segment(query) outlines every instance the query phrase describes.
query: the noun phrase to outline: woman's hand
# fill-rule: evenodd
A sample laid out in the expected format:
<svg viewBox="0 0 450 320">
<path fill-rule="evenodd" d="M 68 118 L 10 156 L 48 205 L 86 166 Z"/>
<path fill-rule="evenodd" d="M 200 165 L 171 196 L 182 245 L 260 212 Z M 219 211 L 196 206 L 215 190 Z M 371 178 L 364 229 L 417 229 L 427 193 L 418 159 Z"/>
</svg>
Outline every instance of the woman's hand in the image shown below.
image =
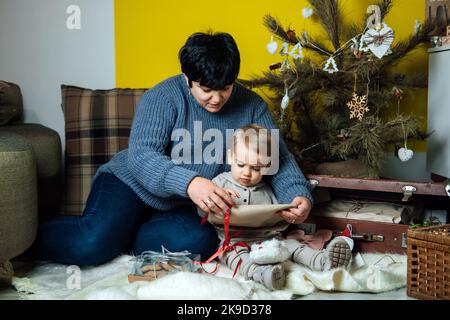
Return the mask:
<svg viewBox="0 0 450 320">
<path fill-rule="evenodd" d="M 306 220 L 312 207 L 312 205 L 309 199 L 305 197 L 298 196 L 293 199 L 292 203 L 291 203 L 293 207 L 288 210 L 282 210 L 277 213 L 288 222 L 292 224 L 296 224 L 301 223 Z"/>
<path fill-rule="evenodd" d="M 207 213 L 211 213 L 223 216 L 223 214 L 233 206 L 236 205 L 235 201 L 230 197 L 233 195 L 239 198 L 239 194 L 232 190 L 228 189 L 221 188 L 215 185 L 212 181 L 202 177 L 197 177 L 192 180 L 187 189 L 187 193 L 191 200 L 203 211 Z"/>
</svg>

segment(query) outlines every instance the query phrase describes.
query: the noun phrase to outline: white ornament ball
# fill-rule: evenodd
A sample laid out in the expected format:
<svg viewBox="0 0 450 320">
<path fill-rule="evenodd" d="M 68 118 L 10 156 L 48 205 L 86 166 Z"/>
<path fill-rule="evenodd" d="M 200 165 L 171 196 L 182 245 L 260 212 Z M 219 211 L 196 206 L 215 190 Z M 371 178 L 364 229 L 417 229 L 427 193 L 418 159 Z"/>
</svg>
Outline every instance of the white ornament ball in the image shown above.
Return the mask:
<svg viewBox="0 0 450 320">
<path fill-rule="evenodd" d="M 414 154 L 412 150 L 405 148 L 404 149 L 403 147 L 398 150 L 398 155 L 399 159 L 403 162 L 405 162 L 409 160 L 413 157 L 413 153 Z"/>
<path fill-rule="evenodd" d="M 310 18 L 313 14 L 314 13 L 313 9 L 309 7 L 306 7 L 302 9 L 302 16 L 306 19 Z"/>
</svg>

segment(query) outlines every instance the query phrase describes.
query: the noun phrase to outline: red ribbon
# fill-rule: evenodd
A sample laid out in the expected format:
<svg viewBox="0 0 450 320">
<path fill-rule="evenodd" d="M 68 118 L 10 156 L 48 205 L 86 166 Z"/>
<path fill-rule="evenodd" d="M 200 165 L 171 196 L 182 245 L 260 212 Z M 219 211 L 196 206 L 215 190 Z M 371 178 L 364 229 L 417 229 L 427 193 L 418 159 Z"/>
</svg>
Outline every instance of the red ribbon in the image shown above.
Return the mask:
<svg viewBox="0 0 450 320">
<path fill-rule="evenodd" d="M 209 214 L 210 213 L 206 213 L 206 215 L 202 218 L 201 223 L 201 225 L 203 225 L 207 222 Z"/>
<path fill-rule="evenodd" d="M 224 254 L 223 253 L 234 250 L 238 254 L 236 247 L 244 247 L 250 249 L 250 247 L 247 243 L 243 242 L 239 242 L 231 243 L 231 237 L 229 233 L 230 216 L 231 214 L 230 210 L 227 210 L 224 215 L 224 229 L 225 239 L 221 247 L 209 258 L 204 262 L 200 262 L 200 265 L 211 262 L 211 261 L 220 256 Z M 243 260 L 239 257 L 239 261 L 233 273 L 233 278 L 234 278 Z M 208 216 L 208 212 L 202 219 L 202 224 L 206 223 Z M 240 232 L 233 233 L 233 237 L 239 236 Z M 211 273 L 214 273 L 217 269 L 217 264 L 215 268 Z"/>
</svg>

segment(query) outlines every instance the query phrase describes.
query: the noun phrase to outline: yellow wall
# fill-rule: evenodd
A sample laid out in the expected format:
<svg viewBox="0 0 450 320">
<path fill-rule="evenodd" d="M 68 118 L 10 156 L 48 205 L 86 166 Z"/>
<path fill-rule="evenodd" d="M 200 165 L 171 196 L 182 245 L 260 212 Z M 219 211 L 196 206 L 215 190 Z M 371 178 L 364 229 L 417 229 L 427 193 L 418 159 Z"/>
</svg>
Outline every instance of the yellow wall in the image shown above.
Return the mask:
<svg viewBox="0 0 450 320">
<path fill-rule="evenodd" d="M 261 21 L 264 15 L 269 13 L 299 33 L 304 29 L 313 34 L 320 34 L 320 29 L 313 19 L 305 20 L 301 14 L 301 9 L 308 4 L 306 0 L 197 0 L 190 1 L 182 0 L 115 0 L 116 64 L 116 87 L 149 87 L 168 77 L 180 73 L 180 67 L 178 61 L 178 51 L 190 34 L 211 29 L 215 31 L 224 31 L 233 35 L 241 51 L 241 68 L 240 77 L 245 79 L 254 74 L 259 74 L 271 64 L 280 60 L 278 55 L 272 56 L 264 49 L 271 36 Z M 393 9 L 385 21 L 396 33 L 396 39 L 401 39 L 412 33 L 415 19 L 424 20 L 425 12 L 425 0 L 395 0 Z M 367 6 L 376 2 L 365 0 L 341 0 L 345 20 L 359 20 L 364 14 Z M 407 112 L 411 110 L 420 116 L 426 117 L 426 90 L 419 90 L 412 99 L 402 101 L 402 109 Z M 424 49 L 408 57 L 408 61 L 400 67 L 402 71 L 427 72 L 427 51 Z M 422 142 L 411 146 L 417 151 L 426 151 L 426 144 Z"/>
</svg>

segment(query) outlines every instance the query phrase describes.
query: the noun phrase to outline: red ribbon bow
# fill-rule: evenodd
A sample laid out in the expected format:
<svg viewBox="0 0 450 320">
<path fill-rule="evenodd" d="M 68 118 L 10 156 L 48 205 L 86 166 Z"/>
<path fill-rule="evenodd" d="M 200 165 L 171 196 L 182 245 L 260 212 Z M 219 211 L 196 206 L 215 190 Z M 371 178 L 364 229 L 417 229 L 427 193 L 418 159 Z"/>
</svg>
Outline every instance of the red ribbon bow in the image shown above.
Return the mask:
<svg viewBox="0 0 450 320">
<path fill-rule="evenodd" d="M 224 227 L 225 239 L 221 247 L 209 258 L 204 262 L 200 262 L 201 265 L 205 263 L 209 263 L 216 258 L 222 255 L 226 252 L 234 250 L 238 253 L 236 247 L 244 247 L 250 249 L 249 245 L 244 242 L 237 242 L 231 243 L 231 237 L 229 233 L 230 216 L 231 214 L 230 210 L 227 210 L 224 215 Z M 233 278 L 234 278 L 242 262 L 242 258 L 239 258 L 239 261 L 233 273 Z M 208 212 L 202 219 L 202 225 L 207 222 L 208 216 Z M 234 232 L 233 237 L 239 236 L 239 232 Z M 214 273 L 217 269 L 217 264 L 215 268 L 211 273 Z"/>
</svg>

